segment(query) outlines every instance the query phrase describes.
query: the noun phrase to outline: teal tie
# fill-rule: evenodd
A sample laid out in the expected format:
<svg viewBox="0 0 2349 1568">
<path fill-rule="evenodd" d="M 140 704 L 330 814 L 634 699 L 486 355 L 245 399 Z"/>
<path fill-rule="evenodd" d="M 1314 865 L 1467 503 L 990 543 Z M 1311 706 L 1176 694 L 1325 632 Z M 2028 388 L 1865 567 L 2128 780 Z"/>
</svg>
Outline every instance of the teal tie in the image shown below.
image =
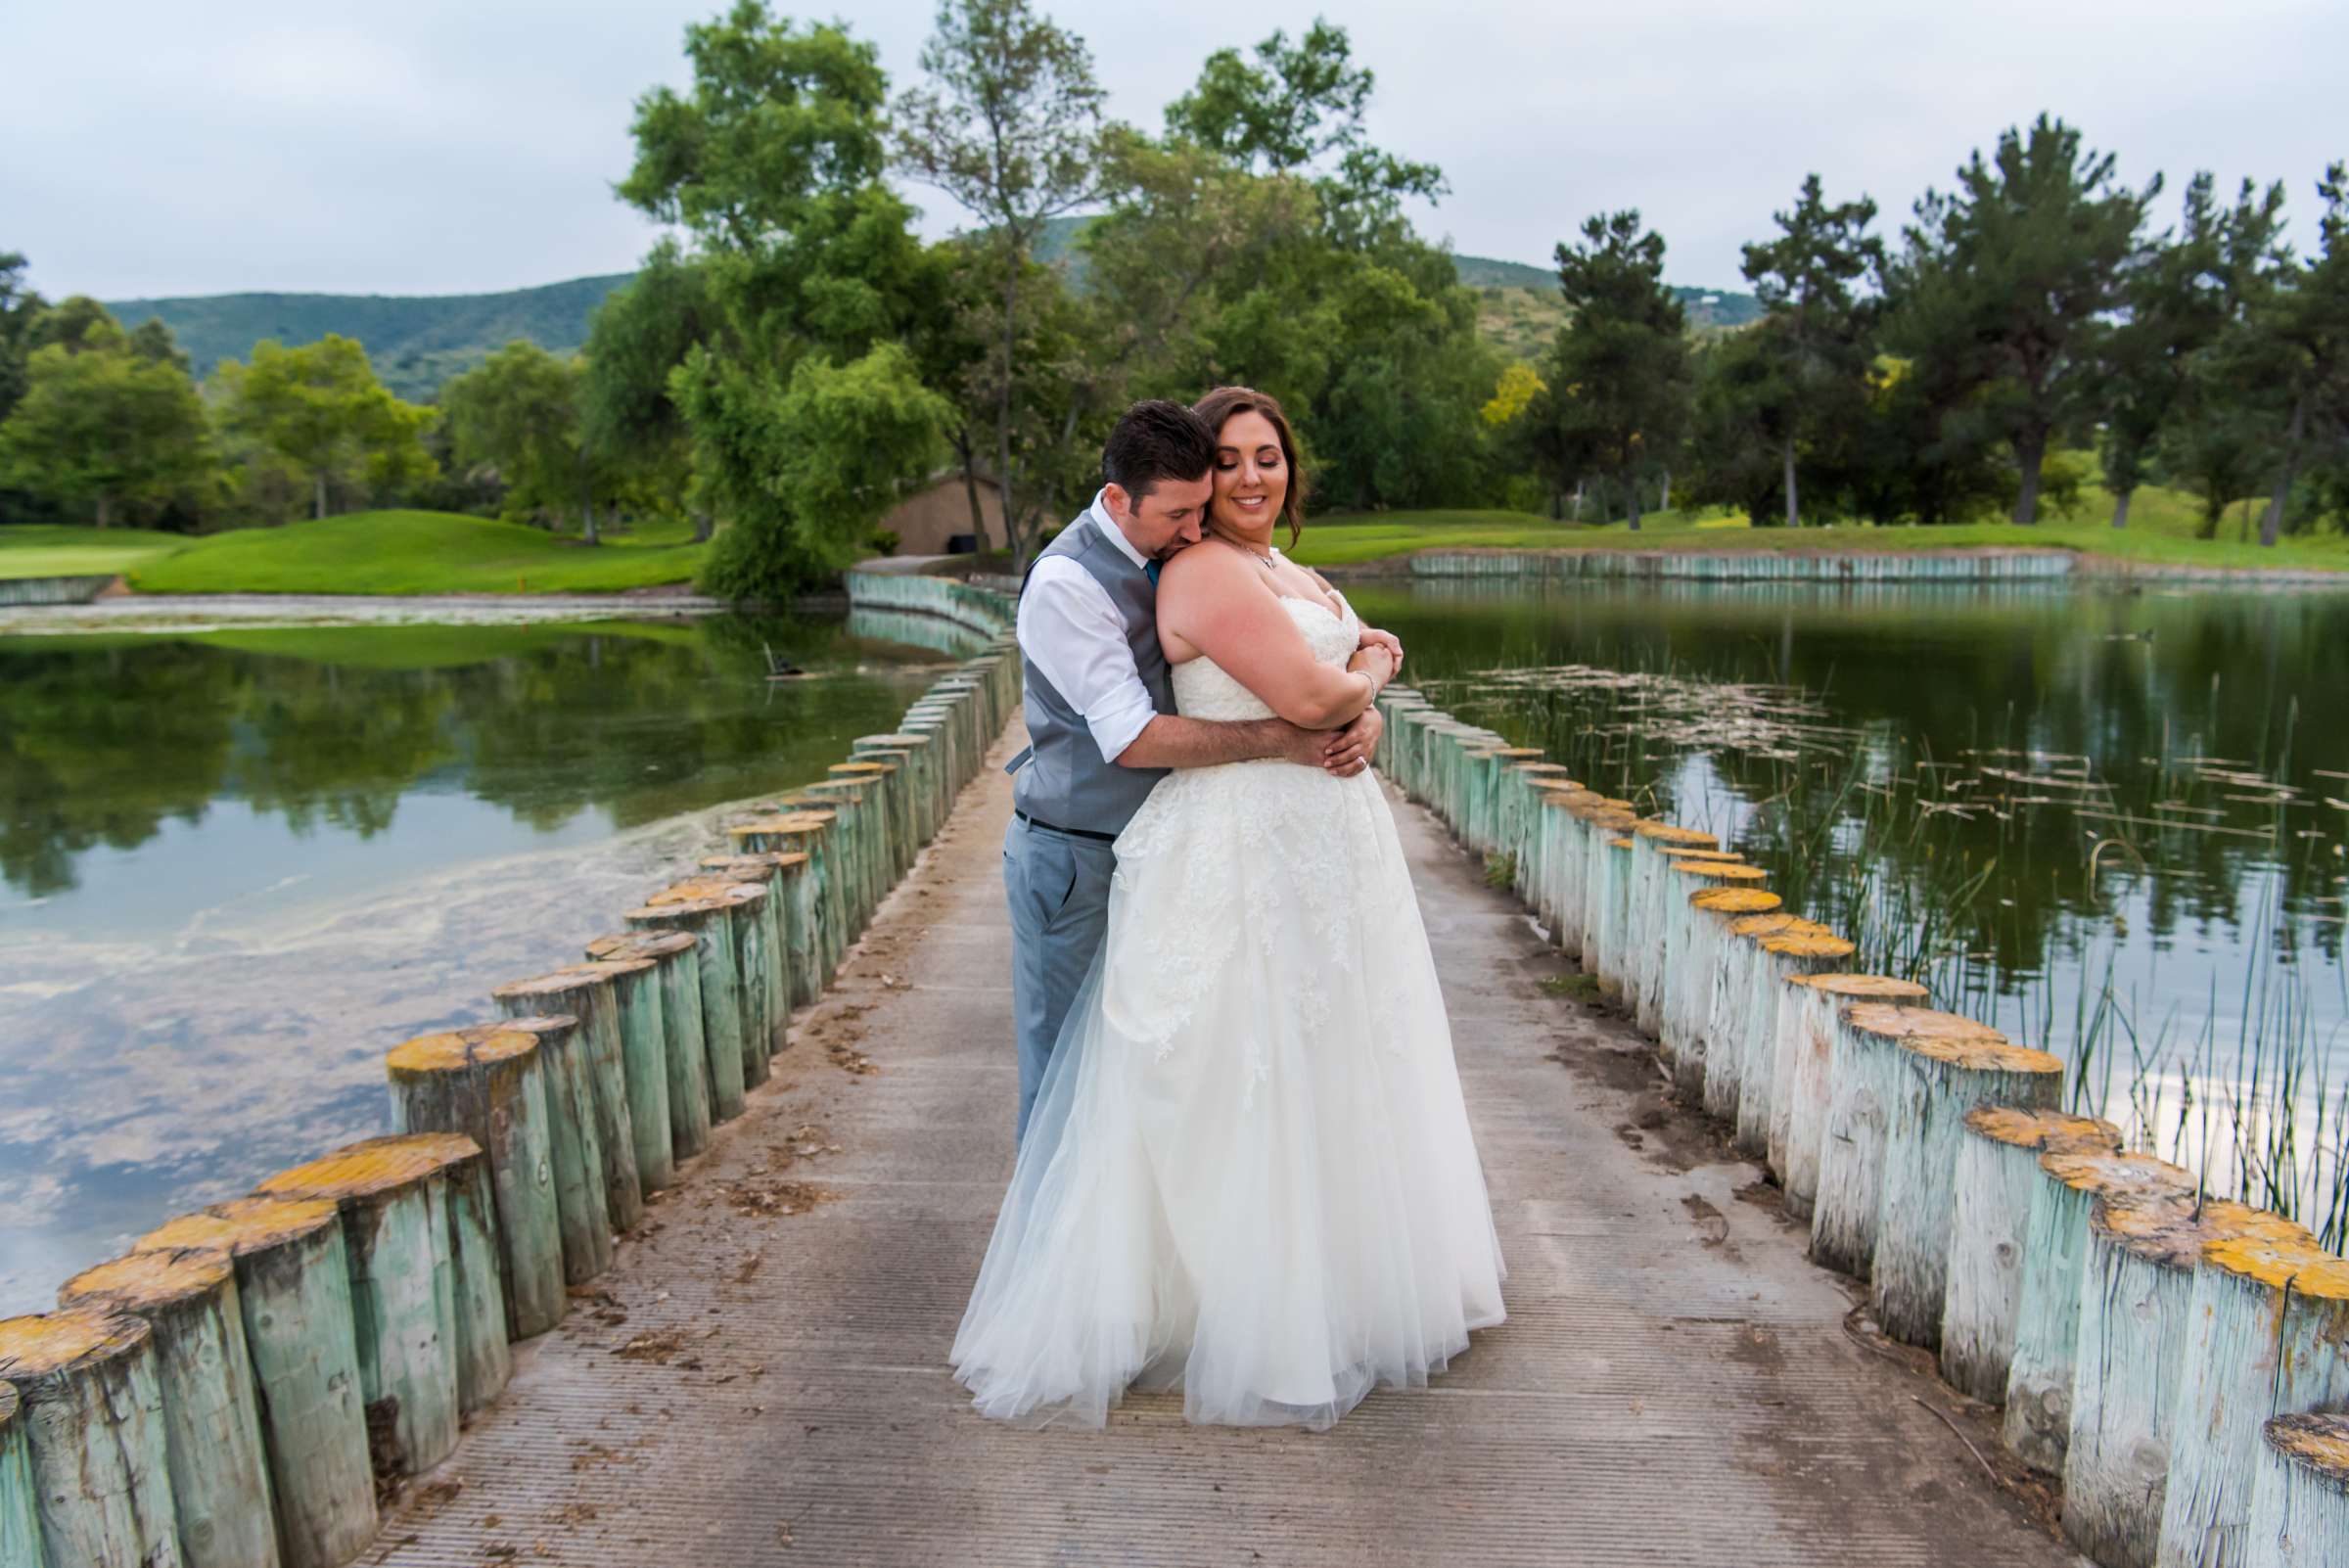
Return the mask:
<svg viewBox="0 0 2349 1568">
<path fill-rule="evenodd" d="M 1161 563 L 1155 559 L 1145 563 L 1145 576 L 1154 588 L 1159 582 L 1161 567 Z"/>
</svg>

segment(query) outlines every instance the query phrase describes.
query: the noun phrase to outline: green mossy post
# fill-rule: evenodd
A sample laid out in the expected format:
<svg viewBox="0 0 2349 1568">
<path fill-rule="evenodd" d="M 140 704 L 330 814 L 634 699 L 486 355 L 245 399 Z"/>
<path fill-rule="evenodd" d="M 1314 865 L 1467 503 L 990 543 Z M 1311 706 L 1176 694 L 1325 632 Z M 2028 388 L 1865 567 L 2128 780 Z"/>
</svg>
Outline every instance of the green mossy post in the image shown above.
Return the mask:
<svg viewBox="0 0 2349 1568">
<path fill-rule="evenodd" d="M 656 933 L 676 932 L 693 937 L 697 945 L 696 974 L 700 988 L 706 1072 L 714 1123 L 721 1124 L 742 1115 L 745 1102 L 743 1037 L 739 970 L 729 905 L 713 898 L 647 905 L 627 912 L 624 918 L 632 929 Z"/>
<path fill-rule="evenodd" d="M 646 1193 L 665 1189 L 675 1181 L 675 1157 L 671 1143 L 666 1011 L 658 964 L 652 958 L 631 956 L 567 965 L 561 973 L 604 978 L 612 987 L 615 1027 L 618 1032 L 622 1087 L 628 1113 L 628 1127 L 639 1186 Z"/>
<path fill-rule="evenodd" d="M 181 1557 L 189 1568 L 274 1568 L 279 1561 L 268 1465 L 232 1256 L 220 1248 L 133 1252 L 76 1275 L 59 1290 L 59 1308 L 116 1313 L 140 1318 L 152 1328 L 172 1499 Z"/>
<path fill-rule="evenodd" d="M 843 930 L 844 945 L 862 934 L 885 890 L 885 818 L 871 784 L 845 779 L 811 784 L 799 793 L 808 805 L 838 812 L 847 848 L 845 888 L 848 895 L 847 917 Z"/>
<path fill-rule="evenodd" d="M 567 969 L 495 988 L 491 998 L 511 1017 L 571 1015 L 578 1024 L 570 1048 L 584 1069 L 582 1149 L 589 1147 L 584 1127 L 593 1128 L 592 1151 L 598 1163 L 610 1228 L 622 1234 L 633 1228 L 643 1213 L 643 1190 L 637 1163 L 617 994 L 612 977 L 589 969 Z"/>
<path fill-rule="evenodd" d="M 39 1568 L 44 1558 L 40 1540 L 27 1425 L 14 1385 L 0 1378 L 0 1564 Z"/>
<path fill-rule="evenodd" d="M 157 1354 L 149 1325 L 137 1317 L 94 1308 L 0 1319 L 0 1378 L 16 1387 L 26 1436 L 44 1568 L 181 1568 Z"/>
<path fill-rule="evenodd" d="M 342 1212 L 349 1268 L 361 1388 L 367 1407 L 378 1473 L 413 1476 L 442 1461 L 454 1450 L 460 1427 L 456 1262 L 449 1252 L 448 1187 L 437 1154 L 406 1145 L 416 1140 L 389 1139 L 355 1145 L 264 1179 L 255 1195 L 336 1201 Z"/>
<path fill-rule="evenodd" d="M 2227 1568 L 2245 1560 L 2252 1513 L 2251 1481 L 2262 1461 L 2259 1452 L 2269 1417 L 2349 1407 L 2349 1263 L 2296 1239 L 2233 1236 L 2205 1246 L 2195 1269 L 2181 1372 L 2156 1560 L 2157 1568 Z"/>
<path fill-rule="evenodd" d="M 2175 1401 L 2188 1340 L 2189 1311 L 2196 1263 L 2206 1245 L 2234 1236 L 2315 1245 L 2304 1229 L 2279 1217 L 2224 1200 L 2205 1203 L 2197 1210 L 2101 1202 L 2092 1212 L 2082 1293 L 2070 1430 L 2064 1468 L 2063 1527 L 2066 1538 L 2104 1568 L 2153 1568 L 2163 1513 L 2171 1444 L 2182 1414 Z"/>
<path fill-rule="evenodd" d="M 347 1247 L 337 1203 L 247 1198 L 177 1218 L 137 1240 L 135 1250 L 226 1249 L 235 1261 L 240 1311 L 270 1474 L 278 1547 L 286 1568 L 342 1568 L 370 1545 L 378 1523 Z"/>
<path fill-rule="evenodd" d="M 1512 761 L 1505 752 L 1500 776 L 1500 833 L 1513 869 L 1512 891 L 1540 915 L 1542 910 L 1543 803 L 1551 784 L 1566 785 L 1564 765 L 1543 761 L 1537 750 Z"/>
<path fill-rule="evenodd" d="M 2126 1202 L 2190 1209 L 2196 1185 L 2190 1173 L 2142 1154 L 2052 1151 L 2040 1155 L 2024 1247 L 2002 1431 L 2003 1444 L 2018 1458 L 2040 1470 L 2060 1475 L 2071 1433 L 2075 1367 L 2090 1217 L 2097 1202 Z"/>
<path fill-rule="evenodd" d="M 2337 1568 L 2349 1559 L 2349 1414 L 2299 1414 L 2267 1421 L 2251 1487 L 2250 1515 L 2243 1568 Z"/>
<path fill-rule="evenodd" d="M 835 941 L 838 928 L 837 880 L 832 867 L 836 814 L 825 809 L 767 814 L 729 828 L 729 835 L 737 849 L 746 853 L 796 853 L 804 856 L 805 868 L 788 883 L 791 905 L 788 923 L 793 980 L 792 1005 L 810 1004 L 820 993 L 839 960 Z"/>
<path fill-rule="evenodd" d="M 565 1281 L 570 1286 L 582 1285 L 601 1275 L 611 1265 L 614 1249 L 585 1043 L 575 1015 L 519 1012 L 501 1026 L 530 1033 L 538 1042 L 546 1100 Z M 530 1004 L 529 998 L 516 998 L 523 1010 Z M 501 1002 L 502 1008 L 514 1015 L 518 1008 Z"/>
<path fill-rule="evenodd" d="M 1585 969 L 1597 977 L 1602 992 L 1622 999 L 1628 996 L 1631 983 L 1627 970 L 1626 940 L 1630 923 L 1632 867 L 1637 842 L 1630 830 L 1637 824 L 1625 824 L 1620 830 L 1595 817 L 1592 824 L 1597 848 L 1588 881 L 1589 897 L 1586 906 Z"/>
<path fill-rule="evenodd" d="M 387 1055 L 392 1126 L 398 1133 L 460 1132 L 482 1147 L 487 1162 L 495 1210 L 507 1335 L 519 1341 L 544 1332 L 560 1321 L 568 1309 L 551 1121 L 537 1035 L 497 1025 L 483 1025 L 417 1038 Z"/>
<path fill-rule="evenodd" d="M 1861 1000 L 1839 1009 L 1833 1043 L 1829 1100 L 1813 1219 L 1811 1256 L 1818 1264 L 1864 1280 L 1869 1278 L 1875 1253 L 1891 1119 L 1907 1073 L 1904 1048 L 1915 1043 L 2003 1045 L 2008 1042 L 1998 1031 L 1959 1016 L 1923 1008 Z"/>
<path fill-rule="evenodd" d="M 597 939 L 586 945 L 585 956 L 591 963 L 645 958 L 656 963 L 661 995 L 664 1066 L 667 1078 L 672 1158 L 681 1160 L 702 1154 L 709 1145 L 712 1116 L 696 941 L 687 933 L 635 932 Z"/>
<path fill-rule="evenodd" d="M 770 1073 L 772 1002 L 769 995 L 772 971 L 768 957 L 767 905 L 771 901 L 763 880 L 746 883 L 722 876 L 705 874 L 676 883 L 648 899 L 648 906 L 714 900 L 729 933 L 730 948 L 735 964 L 736 1046 L 741 1058 L 745 1088 L 764 1084 Z"/>
<path fill-rule="evenodd" d="M 1888 1116 L 1885 1161 L 1870 1282 L 1870 1307 L 1881 1329 L 1893 1339 L 1938 1353 L 1949 1282 L 1958 1159 L 1967 1113 L 1986 1105 L 2052 1112 L 2062 1089 L 2064 1064 L 2050 1053 L 2000 1042 L 1914 1037 L 1903 1042 L 1902 1075 Z"/>
<path fill-rule="evenodd" d="M 758 908 L 760 948 L 760 1019 L 767 1058 L 785 1048 L 795 984 L 790 917 L 794 882 L 805 872 L 805 856 L 794 853 L 740 853 L 705 857 L 699 864 L 699 876 L 763 889 L 767 896 Z"/>
<path fill-rule="evenodd" d="M 944 818 L 942 780 L 928 735 L 908 731 L 858 737 L 852 741 L 851 761 L 870 759 L 898 761 L 906 779 L 911 804 L 909 822 L 914 847 L 928 843 Z"/>
<path fill-rule="evenodd" d="M 1768 1166 L 1780 1181 L 1788 1214 L 1806 1221 L 1814 1216 L 1833 1081 L 1833 1054 L 1837 1010 L 1851 1000 L 1922 1003 L 1929 996 L 1925 986 L 1881 975 L 1788 974 L 1780 983 L 1775 1017 L 1771 1122 L 1767 1151 Z"/>
<path fill-rule="evenodd" d="M 876 785 L 882 798 L 887 844 L 884 862 L 887 887 L 893 887 L 910 869 L 920 845 L 913 780 L 909 765 L 909 754 L 902 751 L 864 750 L 856 752 L 851 760 L 827 768 L 832 776 L 852 781 L 862 778 Z"/>
<path fill-rule="evenodd" d="M 1953 1177 L 1954 1201 L 1939 1363 L 1944 1379 L 1970 1397 L 1994 1407 L 2004 1402 L 2021 1288 L 2022 1263 L 2034 1194 L 2040 1177 L 2038 1158 L 2042 1152 L 2118 1152 L 2122 1137 L 2112 1123 L 2049 1110 L 2029 1111 L 1986 1105 L 1966 1112 Z"/>
<path fill-rule="evenodd" d="M 911 860 L 903 846 L 905 819 L 903 793 L 896 764 L 861 759 L 853 761 L 829 764 L 826 771 L 831 780 L 860 786 L 874 806 L 876 818 L 874 847 L 877 875 L 873 896 L 875 907 Z"/>
<path fill-rule="evenodd" d="M 494 1402 L 509 1380 L 512 1372 L 494 1200 L 489 1169 L 480 1145 L 468 1135 L 450 1132 L 420 1132 L 366 1139 L 344 1152 L 381 1150 L 395 1157 L 432 1162 L 445 1185 L 447 1224 L 442 1247 L 451 1268 L 460 1416 L 468 1418 Z"/>
</svg>

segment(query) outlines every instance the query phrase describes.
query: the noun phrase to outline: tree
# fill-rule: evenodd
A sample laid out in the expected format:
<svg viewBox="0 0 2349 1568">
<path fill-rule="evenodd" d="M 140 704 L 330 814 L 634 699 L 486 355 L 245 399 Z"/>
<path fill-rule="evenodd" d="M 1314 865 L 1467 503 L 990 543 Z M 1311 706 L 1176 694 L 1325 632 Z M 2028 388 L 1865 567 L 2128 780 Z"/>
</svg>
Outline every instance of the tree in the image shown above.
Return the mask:
<svg viewBox="0 0 2349 1568">
<path fill-rule="evenodd" d="M 2201 501 L 2200 537 L 2213 536 L 2229 504 L 2252 495 L 2268 463 L 2279 414 L 2276 392 L 2280 370 L 2265 331 L 2277 298 L 2291 285 L 2296 265 L 2282 238 L 2283 193 L 2280 182 L 2262 191 L 2246 179 L 2232 208 L 2218 216 L 2206 242 L 2211 272 L 2202 300 L 2210 316 L 2179 364 L 2169 416 L 2156 437 L 2155 454 L 2166 476 L 2191 489 Z"/>
<path fill-rule="evenodd" d="M 873 525 L 901 490 L 928 474 L 946 404 L 920 384 L 903 339 L 940 312 L 945 269 L 909 232 L 910 208 L 885 185 L 887 84 L 874 49 L 838 26 L 777 22 L 758 0 L 740 0 L 724 19 L 685 29 L 694 83 L 683 93 L 658 86 L 638 100 L 633 126 L 637 160 L 618 190 L 622 199 L 686 235 L 685 258 L 704 269 L 712 322 L 670 376 L 668 391 L 695 441 L 699 496 L 728 521 L 715 542 L 704 581 L 734 598 L 779 598 L 866 549 Z M 882 439 L 864 449 L 844 405 L 861 396 Z M 819 406 L 826 417 L 805 433 L 776 423 Z M 906 421 L 929 424 L 929 439 L 909 438 Z M 873 467 L 877 451 L 900 464 L 885 474 Z M 858 476 L 850 485 L 823 481 L 826 472 Z"/>
<path fill-rule="evenodd" d="M 1395 237 L 1405 228 L 1399 206 L 1405 196 L 1435 201 L 1447 188 L 1437 166 L 1401 160 L 1369 144 L 1363 119 L 1376 80 L 1371 70 L 1352 65 L 1350 37 L 1345 29 L 1318 19 L 1294 44 L 1278 29 L 1257 45 L 1253 65 L 1229 47 L 1210 55 L 1192 90 L 1167 107 L 1169 134 L 1221 155 L 1251 173 L 1310 176 L 1322 204 L 1325 230 L 1337 242 L 1361 249 Z"/>
<path fill-rule="evenodd" d="M 581 401 L 581 432 L 588 446 L 641 488 L 678 497 L 694 518 L 697 541 L 710 537 L 714 520 L 694 475 L 692 434 L 671 390 L 672 379 L 694 346 L 711 340 L 720 328 L 704 268 L 686 260 L 671 242 L 657 245 L 632 281 L 607 298 L 594 313 L 585 349 L 586 373 Z"/>
<path fill-rule="evenodd" d="M 1819 177 L 1807 176 L 1793 210 L 1773 214 L 1781 231 L 1777 240 L 1744 246 L 1742 270 L 1766 311 L 1751 355 L 1736 358 L 1746 405 L 1754 409 L 1779 448 L 1784 518 L 1788 528 L 1800 527 L 1797 444 L 1820 433 L 1847 429 L 1864 410 L 1873 346 L 1876 301 L 1858 295 L 1857 286 L 1882 267 L 1882 242 L 1865 232 L 1875 215 L 1875 204 L 1866 198 L 1829 208 L 1824 202 Z"/>
<path fill-rule="evenodd" d="M 1642 231 L 1639 212 L 1629 209 L 1587 220 L 1580 245 L 1561 242 L 1556 249 L 1558 275 L 1570 320 L 1560 328 L 1543 370 L 1557 431 L 1552 443 L 1560 455 L 1587 454 L 1598 477 L 1623 489 L 1634 532 L 1640 524 L 1639 483 L 1677 442 L 1686 422 L 1690 396 L 1690 365 L 1682 306 L 1661 281 L 1666 245 L 1660 234 Z"/>
<path fill-rule="evenodd" d="M 419 438 L 435 417 L 433 410 L 396 399 L 375 377 L 361 345 L 331 333 L 317 343 L 289 348 L 270 339 L 255 345 L 250 365 L 226 360 L 218 371 L 226 428 L 292 466 L 310 485 L 315 518 L 329 516 L 331 487 L 360 484 L 379 490 L 429 479 L 436 470 Z"/>
<path fill-rule="evenodd" d="M 2272 548 L 2278 541 L 2289 498 L 2312 447 L 2337 445 L 2349 431 L 2349 163 L 2334 162 L 2317 188 L 2326 208 L 2320 222 L 2320 254 L 2287 272 L 2283 286 L 2253 305 L 2249 356 L 2257 362 L 2262 382 L 2281 415 L 2282 426 L 2276 443 L 2275 480 L 2261 525 L 2260 543 Z"/>
<path fill-rule="evenodd" d="M 966 254 L 983 261 L 994 284 L 990 355 L 979 362 L 974 392 L 991 403 L 995 478 L 1016 570 L 1024 570 L 1042 524 L 1042 486 L 1030 486 L 1029 454 L 1042 467 L 1058 466 L 1075 434 L 1082 404 L 1036 418 L 1034 358 L 1023 359 L 1023 291 L 1058 290 L 1058 278 L 1035 275 L 1034 250 L 1047 223 L 1097 199 L 1102 189 L 1103 98 L 1084 43 L 1035 12 L 1026 0 L 944 0 L 920 61 L 933 85 L 904 93 L 898 106 L 898 158 L 906 171 L 948 194 L 983 221 L 984 228 L 966 241 Z"/>
<path fill-rule="evenodd" d="M 22 253 L 0 253 L 0 420 L 5 420 L 24 392 L 28 376 L 27 360 L 37 346 L 33 334 L 36 321 L 49 308 L 41 296 L 23 283 L 28 264 Z"/>
<path fill-rule="evenodd" d="M 2145 482 L 2154 451 L 2185 392 L 2193 356 L 2213 340 L 2225 321 L 2224 252 L 2231 219 L 2213 201 L 2211 176 L 2200 172 L 2188 184 L 2179 230 L 2156 240 L 2123 278 L 2121 318 L 2101 335 L 2097 363 L 2103 418 L 2098 450 L 2106 486 L 2114 496 L 2113 529 L 2125 529 L 2133 494 Z M 2281 190 L 2276 186 L 2256 217 L 2272 233 L 2280 209 Z M 2238 224 L 2254 219 L 2248 183 L 2232 220 Z"/>
<path fill-rule="evenodd" d="M 1904 255 L 1888 271 L 1900 345 L 1912 356 L 1972 393 L 1983 434 L 2009 442 L 2020 474 L 2012 521 L 2025 525 L 2036 522 L 2043 464 L 2051 438 L 2084 421 L 2097 383 L 2095 344 L 2099 325 L 2121 302 L 2122 280 L 2140 257 L 2144 214 L 2162 185 L 2158 175 L 2140 193 L 2115 185 L 2113 156 L 2082 151 L 2080 132 L 2043 114 L 2027 131 L 2006 130 L 1987 162 L 1978 151 L 1958 172 L 1954 193 L 1928 190 L 1915 206 Z"/>
<path fill-rule="evenodd" d="M 493 466 L 506 486 L 506 516 L 557 514 L 576 504 L 583 541 L 592 546 L 600 542 L 597 522 L 598 499 L 610 486 L 610 475 L 582 435 L 581 404 L 586 374 L 583 360 L 558 358 L 535 345 L 518 340 L 448 384 L 440 398 L 457 458 L 462 464 Z"/>
<path fill-rule="evenodd" d="M 128 518 L 147 519 L 173 505 L 199 503 L 217 485 L 219 473 L 202 402 L 187 373 L 169 361 L 158 361 L 135 350 L 127 335 L 108 319 L 87 328 L 70 346 L 60 342 L 37 348 L 26 358 L 25 391 L 0 428 L 0 481 L 73 514 L 87 514 L 100 529 Z"/>
</svg>

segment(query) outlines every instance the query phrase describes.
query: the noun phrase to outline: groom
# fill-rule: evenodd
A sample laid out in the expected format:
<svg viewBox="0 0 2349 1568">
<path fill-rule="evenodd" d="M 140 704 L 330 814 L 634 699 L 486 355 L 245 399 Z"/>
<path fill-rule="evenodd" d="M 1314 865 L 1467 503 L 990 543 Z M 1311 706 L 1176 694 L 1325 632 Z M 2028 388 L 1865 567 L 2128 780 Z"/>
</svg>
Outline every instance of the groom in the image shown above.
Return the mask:
<svg viewBox="0 0 2349 1568">
<path fill-rule="evenodd" d="M 1060 1028 L 1105 936 L 1114 840 L 1168 770 L 1271 758 L 1350 776 L 1364 769 L 1384 724 L 1374 707 L 1336 731 L 1310 731 L 1276 718 L 1218 722 L 1176 715 L 1170 670 L 1156 635 L 1155 596 L 1159 563 L 1200 539 L 1209 509 L 1216 437 L 1190 408 L 1150 399 L 1129 407 L 1111 433 L 1102 457 L 1103 489 L 1036 560 L 1023 586 L 1016 622 L 1030 747 L 1013 760 L 1015 812 L 1005 839 L 1005 879 L 1013 935 L 1013 972 L 1019 1070 L 1018 1135 L 1023 1136 Z M 1393 643 L 1384 632 L 1366 631 L 1363 642 Z"/>
</svg>

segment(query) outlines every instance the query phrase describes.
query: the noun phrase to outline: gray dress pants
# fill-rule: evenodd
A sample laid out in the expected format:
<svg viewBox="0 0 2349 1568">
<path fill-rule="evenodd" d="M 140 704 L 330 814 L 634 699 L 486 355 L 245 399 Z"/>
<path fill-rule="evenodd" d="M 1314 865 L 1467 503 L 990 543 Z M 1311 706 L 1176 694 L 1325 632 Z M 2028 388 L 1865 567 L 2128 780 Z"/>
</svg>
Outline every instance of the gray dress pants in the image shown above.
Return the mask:
<svg viewBox="0 0 2349 1568">
<path fill-rule="evenodd" d="M 1031 823 L 1014 814 L 1004 842 L 1004 876 L 1013 939 L 1013 979 L 1018 1069 L 1017 1135 L 1023 1139 L 1038 1090 L 1071 1005 L 1105 939 L 1114 849 L 1108 841 L 1080 837 Z"/>
</svg>

